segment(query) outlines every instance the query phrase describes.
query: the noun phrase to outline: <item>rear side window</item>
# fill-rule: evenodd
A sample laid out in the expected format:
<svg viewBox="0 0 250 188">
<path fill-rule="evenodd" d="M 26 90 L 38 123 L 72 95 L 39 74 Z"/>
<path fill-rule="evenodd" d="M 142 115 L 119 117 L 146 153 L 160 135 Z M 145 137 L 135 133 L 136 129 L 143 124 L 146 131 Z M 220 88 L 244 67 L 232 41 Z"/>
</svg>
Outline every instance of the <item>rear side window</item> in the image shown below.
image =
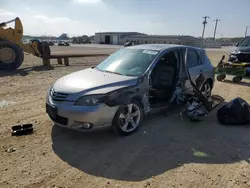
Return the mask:
<svg viewBox="0 0 250 188">
<path fill-rule="evenodd" d="M 188 49 L 187 62 L 189 68 L 192 67 L 198 66 L 198 65 L 202 64 L 201 58 L 196 51 L 192 49 Z"/>
<path fill-rule="evenodd" d="M 205 53 L 200 50 L 195 51 L 198 53 L 199 63 L 199 64 L 203 64 L 201 63 L 205 62 Z"/>
</svg>

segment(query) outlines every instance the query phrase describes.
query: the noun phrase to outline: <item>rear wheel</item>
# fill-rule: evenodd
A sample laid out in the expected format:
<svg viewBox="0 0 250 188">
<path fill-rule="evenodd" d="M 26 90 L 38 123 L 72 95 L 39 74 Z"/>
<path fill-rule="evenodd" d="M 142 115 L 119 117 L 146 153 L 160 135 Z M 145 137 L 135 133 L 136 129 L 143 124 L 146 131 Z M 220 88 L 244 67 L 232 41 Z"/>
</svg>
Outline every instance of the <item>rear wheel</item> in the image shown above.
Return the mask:
<svg viewBox="0 0 250 188">
<path fill-rule="evenodd" d="M 211 96 L 212 92 L 212 84 L 208 79 L 203 85 L 201 91 L 204 96 L 207 97 L 207 98 Z"/>
<path fill-rule="evenodd" d="M 18 46 L 14 43 L 10 41 L 0 41 L 0 69 L 10 70 L 14 70 L 21 66 L 22 62 L 23 62 L 24 58 L 23 50 Z"/>
<path fill-rule="evenodd" d="M 129 135 L 135 132 L 139 127 L 143 118 L 143 112 L 141 106 L 137 101 L 133 101 L 126 105 L 124 105 L 118 109 L 118 110 L 113 120 L 112 127 L 114 131 L 121 135 Z"/>
<path fill-rule="evenodd" d="M 242 79 L 242 77 L 238 76 L 235 77 L 231 80 L 235 83 L 239 83 Z"/>
</svg>

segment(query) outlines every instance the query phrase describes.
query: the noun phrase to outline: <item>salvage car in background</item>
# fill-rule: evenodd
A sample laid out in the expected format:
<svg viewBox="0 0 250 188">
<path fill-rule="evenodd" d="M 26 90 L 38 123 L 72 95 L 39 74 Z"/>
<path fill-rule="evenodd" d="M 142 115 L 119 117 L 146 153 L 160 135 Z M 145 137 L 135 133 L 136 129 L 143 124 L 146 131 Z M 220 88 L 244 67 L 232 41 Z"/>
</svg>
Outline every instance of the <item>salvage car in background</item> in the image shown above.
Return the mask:
<svg viewBox="0 0 250 188">
<path fill-rule="evenodd" d="M 58 46 L 69 46 L 71 45 L 67 42 L 61 41 L 58 43 Z"/>
<path fill-rule="evenodd" d="M 124 47 L 127 47 L 135 45 L 130 41 L 128 43 L 127 41 L 124 45 Z"/>
<path fill-rule="evenodd" d="M 123 135 L 128 135 L 136 131 L 143 120 L 143 116 L 166 108 L 171 104 L 175 104 L 178 99 L 185 95 L 193 95 L 193 89 L 191 82 L 187 78 L 186 70 L 188 69 L 190 75 L 190 79 L 195 82 L 198 76 L 202 74 L 204 78 L 203 82 L 200 84 L 199 89 L 206 97 L 210 97 L 214 82 L 214 68 L 211 64 L 204 50 L 199 48 L 177 45 L 155 44 L 148 44 L 146 45 L 137 45 L 121 49 L 111 55 L 97 66 L 78 71 L 65 76 L 57 80 L 48 91 L 46 99 L 46 110 L 50 118 L 58 125 L 74 129 L 81 129 L 88 130 L 97 127 L 109 125 L 117 132 Z"/>
<path fill-rule="evenodd" d="M 238 47 L 233 51 L 232 51 L 229 57 L 229 61 L 232 62 L 238 63 L 243 62 L 250 62 L 250 36 L 245 37 L 241 42 L 239 42 L 236 46 Z"/>
<path fill-rule="evenodd" d="M 50 41 L 48 42 L 49 46 L 54 46 L 55 45 L 53 41 Z"/>
</svg>

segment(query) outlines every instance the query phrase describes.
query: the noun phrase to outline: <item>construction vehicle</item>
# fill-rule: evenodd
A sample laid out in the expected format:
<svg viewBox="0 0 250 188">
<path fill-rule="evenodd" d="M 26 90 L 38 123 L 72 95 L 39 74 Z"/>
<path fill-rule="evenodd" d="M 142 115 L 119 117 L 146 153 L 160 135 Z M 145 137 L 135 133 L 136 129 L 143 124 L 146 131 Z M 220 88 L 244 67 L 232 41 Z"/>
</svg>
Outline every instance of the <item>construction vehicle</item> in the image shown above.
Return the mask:
<svg viewBox="0 0 250 188">
<path fill-rule="evenodd" d="M 23 33 L 23 27 L 21 21 L 17 16 L 15 19 L 6 22 L 0 23 L 0 69 L 10 70 L 14 70 L 21 66 L 23 62 L 24 58 L 24 52 L 31 54 L 38 57 L 42 58 L 43 60 L 44 65 L 50 65 L 49 59 L 51 54 L 49 44 L 46 42 L 41 42 L 37 40 L 31 40 L 28 44 L 24 44 L 22 41 Z M 7 24 L 12 23 L 12 22 L 15 22 L 14 30 L 13 28 L 6 28 Z"/>
<path fill-rule="evenodd" d="M 20 19 L 17 17 L 14 19 L 6 22 L 0 23 L 0 69 L 9 70 L 14 70 L 21 66 L 23 62 L 24 58 L 24 52 L 28 53 L 41 58 L 44 66 L 50 66 L 50 59 L 57 59 L 58 64 L 62 64 L 62 59 L 64 59 L 65 66 L 69 66 L 69 58 L 85 57 L 98 56 L 106 56 L 110 55 L 106 53 L 104 54 L 62 54 L 58 55 L 54 54 L 54 55 L 51 54 L 50 45 L 48 42 L 36 40 L 31 40 L 29 43 L 25 44 L 22 42 L 23 32 L 23 27 Z M 11 23 L 15 22 L 14 28 L 6 28 L 7 24 Z"/>
</svg>

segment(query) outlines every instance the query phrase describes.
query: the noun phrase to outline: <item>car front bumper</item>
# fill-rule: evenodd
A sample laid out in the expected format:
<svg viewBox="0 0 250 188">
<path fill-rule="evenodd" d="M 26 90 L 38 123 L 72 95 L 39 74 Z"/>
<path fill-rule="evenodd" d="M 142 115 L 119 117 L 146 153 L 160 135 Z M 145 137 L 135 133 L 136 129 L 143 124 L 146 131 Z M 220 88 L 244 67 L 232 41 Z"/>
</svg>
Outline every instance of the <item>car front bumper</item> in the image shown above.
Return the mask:
<svg viewBox="0 0 250 188">
<path fill-rule="evenodd" d="M 74 102 L 64 101 L 60 103 L 53 103 L 53 102 L 50 97 L 48 97 L 46 103 L 46 112 L 49 116 L 52 121 L 57 125 L 73 129 L 77 129 L 86 130 L 83 125 L 87 123 L 91 125 L 91 129 L 104 126 L 111 125 L 114 117 L 119 107 L 119 106 L 112 107 L 108 106 L 105 104 L 101 104 L 94 106 L 78 106 L 74 105 Z"/>
<path fill-rule="evenodd" d="M 229 61 L 232 62 L 250 62 L 250 53 L 244 53 L 232 54 L 232 52 L 229 56 Z"/>
</svg>

